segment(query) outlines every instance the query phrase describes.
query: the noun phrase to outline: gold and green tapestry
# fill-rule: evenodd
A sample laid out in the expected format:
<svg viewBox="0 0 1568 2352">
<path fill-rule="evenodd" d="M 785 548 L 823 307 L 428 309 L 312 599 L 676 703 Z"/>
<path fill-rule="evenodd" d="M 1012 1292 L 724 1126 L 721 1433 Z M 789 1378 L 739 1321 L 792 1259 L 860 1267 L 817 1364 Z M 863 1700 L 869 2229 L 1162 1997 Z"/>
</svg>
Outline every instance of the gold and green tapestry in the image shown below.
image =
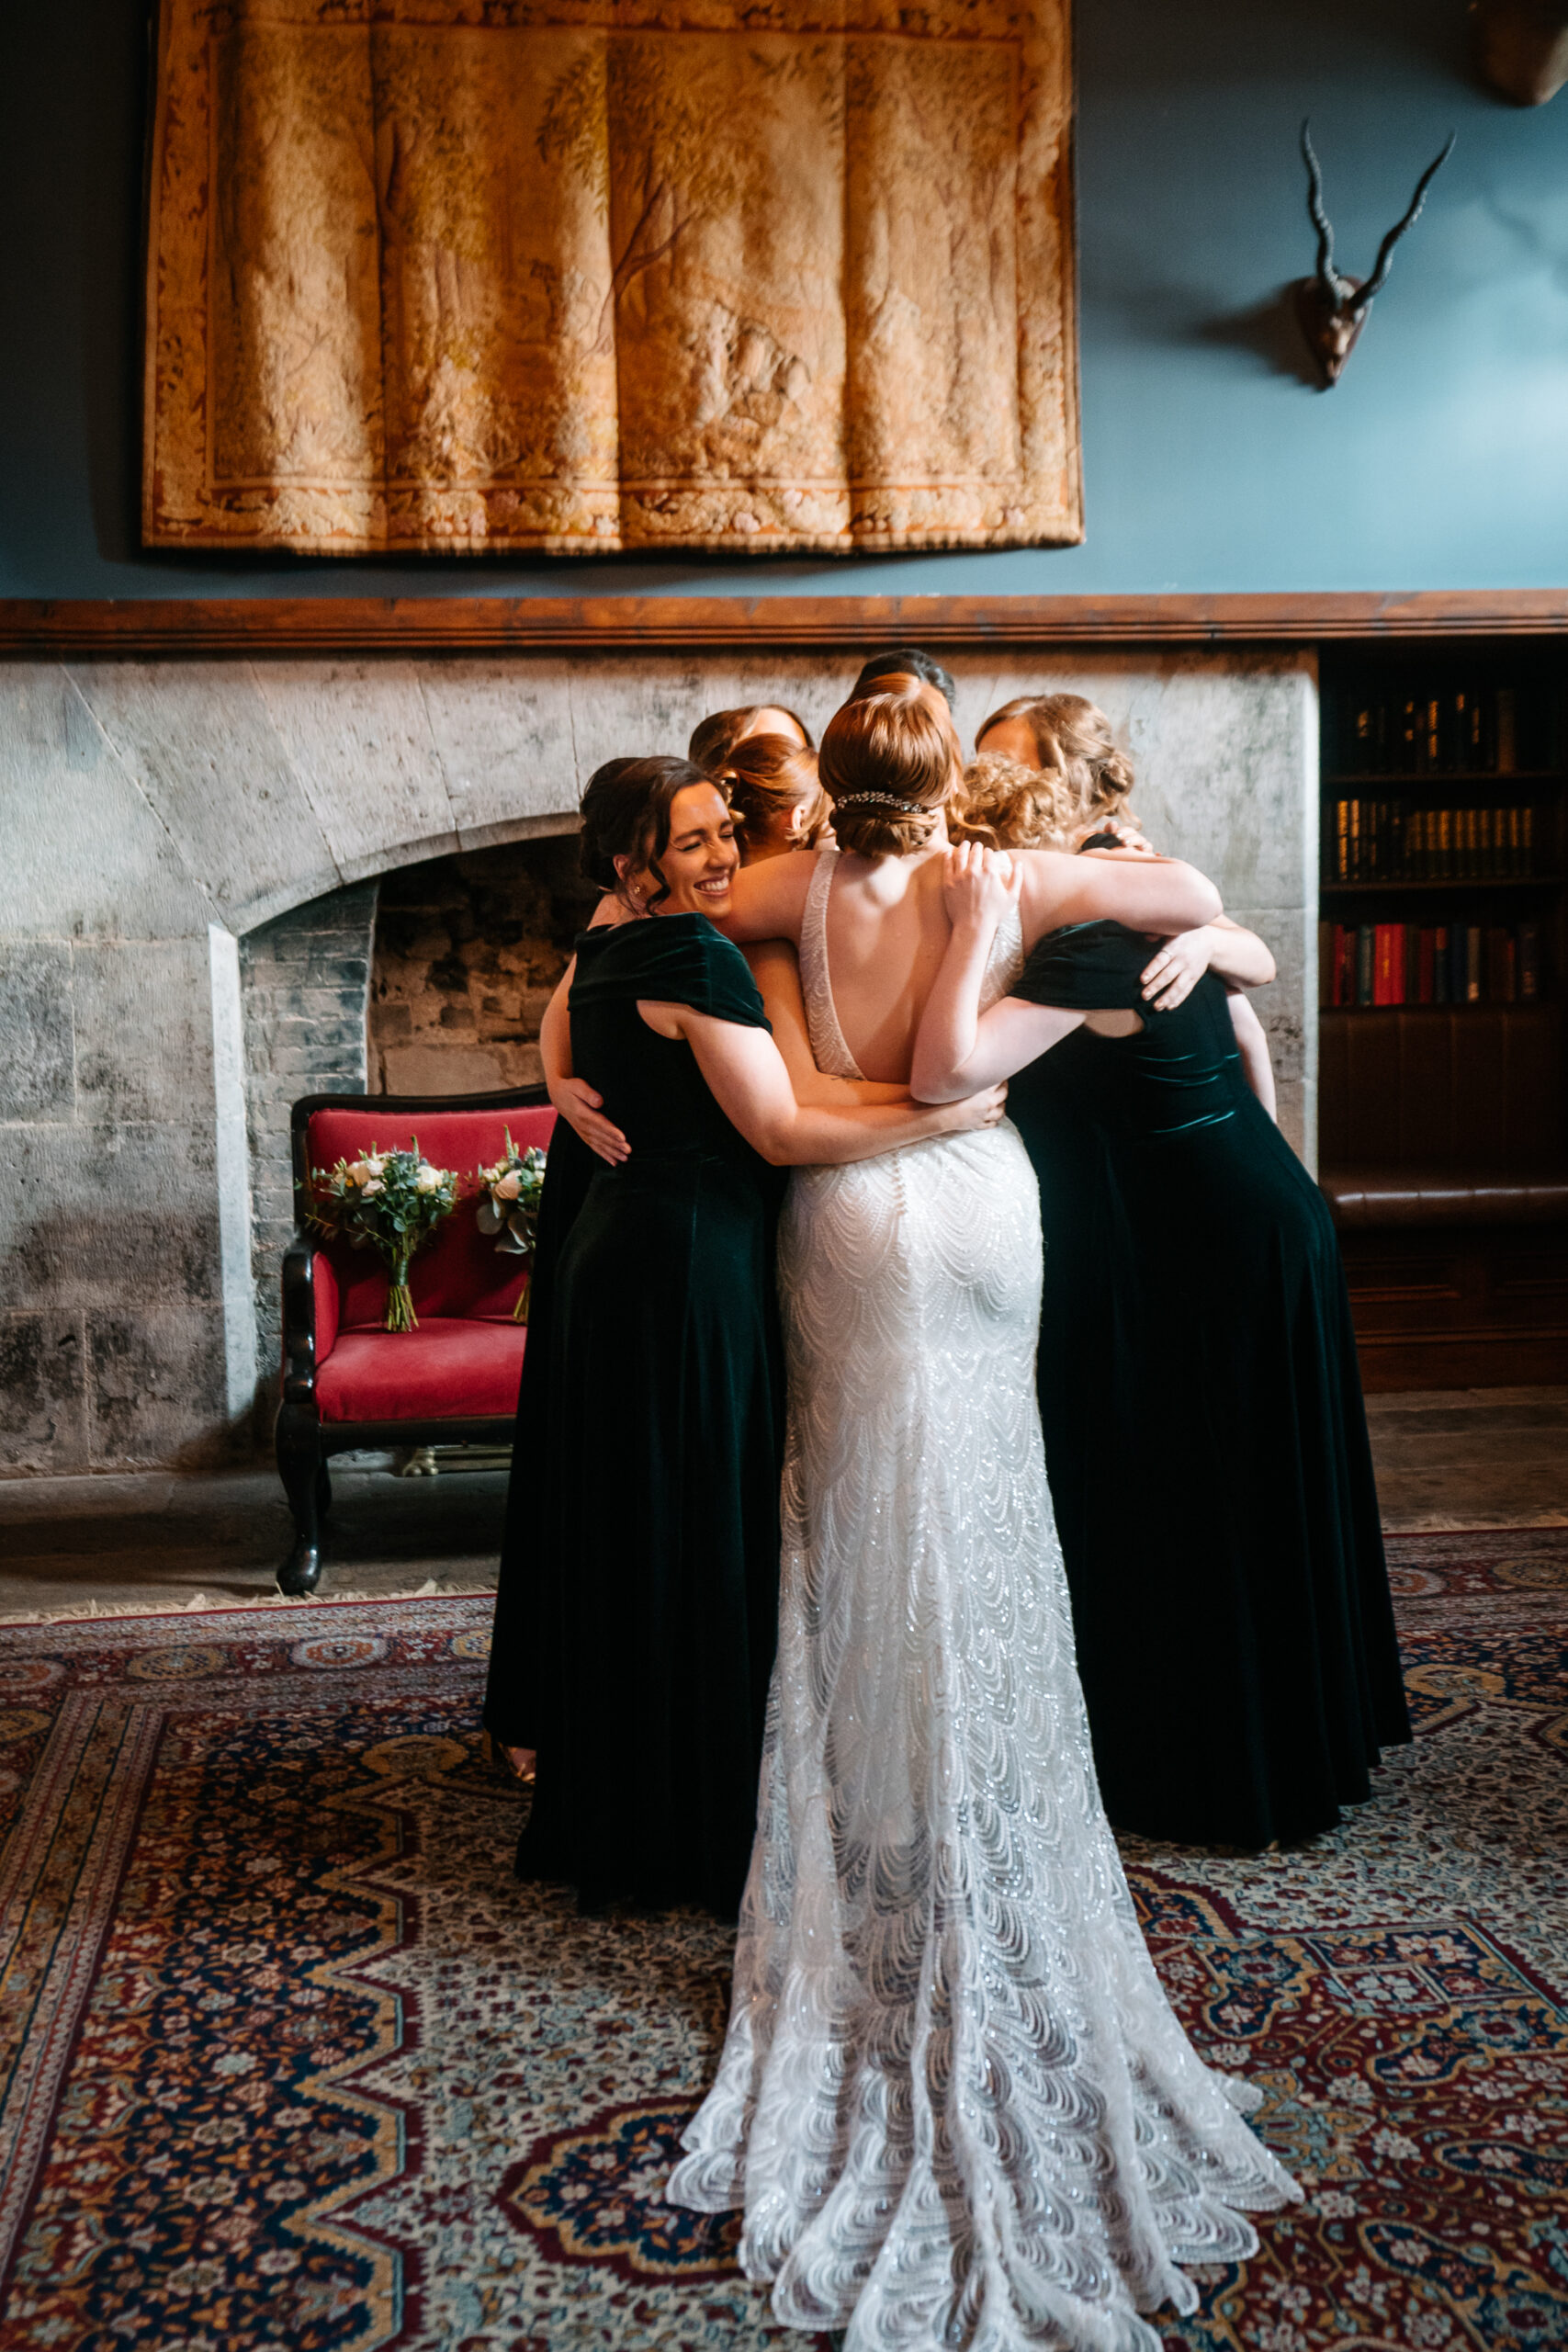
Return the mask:
<svg viewBox="0 0 1568 2352">
<path fill-rule="evenodd" d="M 1071 207 L 1071 76 L 1066 0 L 164 0 L 159 33 L 146 301 L 143 532 L 149 546 L 287 548 L 304 553 L 518 550 L 573 554 L 645 548 L 833 551 L 1063 543 L 1081 537 Z"/>
</svg>

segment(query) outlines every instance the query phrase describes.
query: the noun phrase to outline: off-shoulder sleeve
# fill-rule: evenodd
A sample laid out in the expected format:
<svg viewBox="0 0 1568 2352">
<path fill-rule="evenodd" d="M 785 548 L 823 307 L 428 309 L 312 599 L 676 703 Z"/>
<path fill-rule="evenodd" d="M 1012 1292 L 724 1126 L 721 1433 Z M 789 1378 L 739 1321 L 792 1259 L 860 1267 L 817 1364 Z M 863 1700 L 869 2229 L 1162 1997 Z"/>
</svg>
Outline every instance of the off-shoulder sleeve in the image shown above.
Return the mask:
<svg viewBox="0 0 1568 2352">
<path fill-rule="evenodd" d="M 771 1029 L 756 983 L 741 951 L 716 931 L 705 916 L 693 914 L 652 918 L 580 935 L 577 944 L 578 967 L 571 994 L 572 1008 L 630 998 L 686 1004 L 712 1017 L 741 1025 Z"/>
<path fill-rule="evenodd" d="M 1154 952 L 1146 938 L 1117 923 L 1102 921 L 1066 927 L 1041 938 L 1010 994 L 1030 1002 L 1077 1011 L 1135 1009 L 1141 1004 L 1140 978 Z"/>
</svg>

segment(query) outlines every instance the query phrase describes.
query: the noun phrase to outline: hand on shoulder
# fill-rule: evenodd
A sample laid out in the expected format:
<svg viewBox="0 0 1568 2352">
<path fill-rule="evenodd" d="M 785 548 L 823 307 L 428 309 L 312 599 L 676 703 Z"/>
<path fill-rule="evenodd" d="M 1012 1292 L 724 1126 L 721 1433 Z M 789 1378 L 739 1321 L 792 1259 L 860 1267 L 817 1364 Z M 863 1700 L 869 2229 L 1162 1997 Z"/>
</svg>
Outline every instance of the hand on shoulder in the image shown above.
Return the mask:
<svg viewBox="0 0 1568 2352">
<path fill-rule="evenodd" d="M 1010 910 L 1019 906 L 1023 876 L 1016 858 L 1007 852 L 988 849 L 979 842 L 963 842 L 949 848 L 945 855 L 942 885 L 944 907 L 954 932 L 990 932 L 997 928 Z"/>
</svg>

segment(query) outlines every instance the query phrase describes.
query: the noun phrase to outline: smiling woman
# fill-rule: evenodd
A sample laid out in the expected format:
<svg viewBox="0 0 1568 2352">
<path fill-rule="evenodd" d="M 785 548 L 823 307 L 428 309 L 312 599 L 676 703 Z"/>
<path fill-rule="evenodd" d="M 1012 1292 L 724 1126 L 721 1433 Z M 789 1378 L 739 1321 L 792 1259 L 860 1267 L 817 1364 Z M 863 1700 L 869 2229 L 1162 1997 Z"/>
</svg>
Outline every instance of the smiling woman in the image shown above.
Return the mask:
<svg viewBox="0 0 1568 2352">
<path fill-rule="evenodd" d="M 935 1110 L 918 1107 L 899 1090 L 822 1080 L 798 1054 L 805 1025 L 793 966 L 764 958 L 766 1002 L 746 957 L 708 920 L 727 914 L 739 853 L 726 796 L 687 761 L 650 758 L 611 762 L 592 777 L 582 800 L 581 862 L 617 917 L 581 934 L 566 981 L 572 1069 L 593 1088 L 615 1130 L 553 1263 L 538 1270 L 550 1295 L 544 1322 L 531 1325 L 529 1403 L 540 1426 L 521 1429 L 509 1522 L 528 1537 L 504 1558 L 487 1718 L 502 1737 L 536 1751 L 536 1802 L 517 1855 L 519 1874 L 575 1883 L 582 1904 L 700 1902 L 728 1915 L 737 1907 L 752 1838 L 763 1718 L 775 1636 L 782 1382 L 775 1323 L 773 1249 L 782 1165 L 843 1162 L 999 1117 L 995 1095 Z"/>
</svg>

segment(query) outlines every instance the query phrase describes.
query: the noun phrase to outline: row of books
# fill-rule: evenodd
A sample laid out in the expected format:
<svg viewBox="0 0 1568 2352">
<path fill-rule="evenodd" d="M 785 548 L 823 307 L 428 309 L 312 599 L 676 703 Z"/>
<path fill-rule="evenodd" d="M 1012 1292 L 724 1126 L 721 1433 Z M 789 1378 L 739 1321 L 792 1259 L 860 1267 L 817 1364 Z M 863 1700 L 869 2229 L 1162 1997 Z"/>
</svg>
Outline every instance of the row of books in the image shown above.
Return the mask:
<svg viewBox="0 0 1568 2352">
<path fill-rule="evenodd" d="M 1552 768 L 1562 758 L 1562 716 L 1559 691 L 1545 683 L 1513 686 L 1469 684 L 1409 684 L 1359 694 L 1342 690 L 1326 695 L 1325 751 L 1331 772 L 1348 775 L 1496 772 Z"/>
<path fill-rule="evenodd" d="M 1332 881 L 1351 882 L 1398 879 L 1438 881 L 1529 877 L 1534 869 L 1537 811 L 1532 804 L 1436 808 L 1416 806 L 1406 800 L 1338 799 L 1328 812 L 1327 873 Z"/>
<path fill-rule="evenodd" d="M 1319 1004 L 1324 1008 L 1419 1005 L 1506 1004 L 1537 1001 L 1542 987 L 1541 926 L 1534 921 L 1512 925 L 1461 923 L 1426 926 L 1405 923 L 1348 925 L 1325 922 L 1319 925 Z"/>
</svg>

